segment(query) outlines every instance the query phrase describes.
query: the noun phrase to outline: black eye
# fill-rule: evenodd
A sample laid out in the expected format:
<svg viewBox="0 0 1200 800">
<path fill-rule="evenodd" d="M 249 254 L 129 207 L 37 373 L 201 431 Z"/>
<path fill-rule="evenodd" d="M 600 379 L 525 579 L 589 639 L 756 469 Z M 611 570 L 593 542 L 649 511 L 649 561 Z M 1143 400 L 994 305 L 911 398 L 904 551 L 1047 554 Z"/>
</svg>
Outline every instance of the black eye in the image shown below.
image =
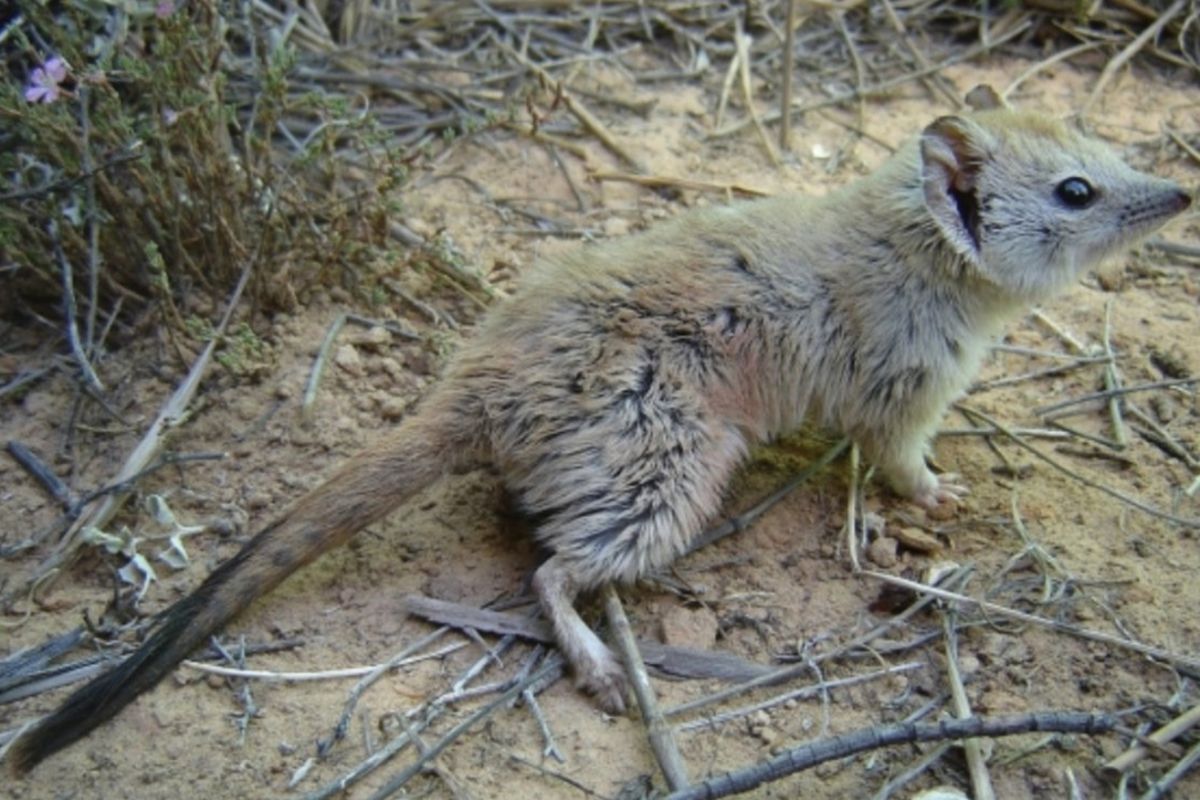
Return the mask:
<svg viewBox="0 0 1200 800">
<path fill-rule="evenodd" d="M 1064 180 L 1056 188 L 1055 193 L 1058 199 L 1069 208 L 1082 209 L 1090 205 L 1096 198 L 1096 193 L 1093 187 L 1084 179 L 1077 177 L 1072 177 Z"/>
</svg>

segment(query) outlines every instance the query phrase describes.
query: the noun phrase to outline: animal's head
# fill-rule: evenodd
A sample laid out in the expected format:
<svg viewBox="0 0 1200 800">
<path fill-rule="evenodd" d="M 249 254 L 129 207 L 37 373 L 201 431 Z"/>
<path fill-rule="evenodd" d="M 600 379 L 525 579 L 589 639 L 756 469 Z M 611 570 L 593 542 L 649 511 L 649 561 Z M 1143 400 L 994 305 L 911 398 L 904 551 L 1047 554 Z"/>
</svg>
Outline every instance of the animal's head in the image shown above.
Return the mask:
<svg viewBox="0 0 1200 800">
<path fill-rule="evenodd" d="M 990 89 L 980 88 L 967 97 L 978 110 L 971 115 L 939 117 L 924 130 L 919 144 L 925 203 L 948 242 L 983 278 L 1020 297 L 1038 298 L 1072 280 L 1084 270 L 1148 234 L 1188 207 L 1192 198 L 1176 184 L 1132 169 L 1104 144 L 1081 135 L 1056 120 L 1007 109 Z"/>
</svg>

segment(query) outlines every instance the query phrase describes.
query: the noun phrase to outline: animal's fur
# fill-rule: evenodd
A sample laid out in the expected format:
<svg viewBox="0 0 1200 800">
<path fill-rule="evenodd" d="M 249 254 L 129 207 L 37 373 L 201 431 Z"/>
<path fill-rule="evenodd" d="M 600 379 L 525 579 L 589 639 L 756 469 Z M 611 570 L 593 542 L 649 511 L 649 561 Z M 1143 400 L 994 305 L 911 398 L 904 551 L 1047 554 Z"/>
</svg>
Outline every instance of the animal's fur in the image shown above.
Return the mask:
<svg viewBox="0 0 1200 800">
<path fill-rule="evenodd" d="M 897 491 L 929 506 L 954 500 L 962 490 L 935 477 L 924 463 L 924 449 L 947 404 L 972 378 L 989 340 L 1007 318 L 1186 208 L 1191 199 L 1174 184 L 1133 171 L 1104 147 L 1047 118 L 994 107 L 966 116 L 940 118 L 876 173 L 822 199 L 788 196 L 688 213 L 643 234 L 575 251 L 535 270 L 515 297 L 496 306 L 416 413 L 385 440 L 352 459 L 214 573 L 196 593 L 169 609 L 156 633 L 128 661 L 86 686 L 18 742 L 9 757 L 19 773 L 88 732 L 148 688 L 246 605 L 301 566 L 399 505 L 448 469 L 495 462 L 552 556 L 535 575 L 535 589 L 580 683 L 611 710 L 623 709 L 625 678 L 619 664 L 572 608 L 577 593 L 613 581 L 631 581 L 677 558 L 718 509 L 724 487 L 750 445 L 812 420 L 852 435 Z M 1072 208 L 1055 192 L 1072 176 L 1085 179 L 1097 196 L 1086 208 Z"/>
</svg>

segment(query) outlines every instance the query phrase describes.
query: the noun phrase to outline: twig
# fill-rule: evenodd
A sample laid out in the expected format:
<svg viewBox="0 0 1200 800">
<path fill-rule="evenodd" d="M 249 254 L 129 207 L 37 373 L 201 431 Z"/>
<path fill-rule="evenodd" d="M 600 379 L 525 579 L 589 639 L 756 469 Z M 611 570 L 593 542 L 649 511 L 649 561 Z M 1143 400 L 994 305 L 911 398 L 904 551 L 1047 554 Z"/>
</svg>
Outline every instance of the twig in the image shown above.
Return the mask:
<svg viewBox="0 0 1200 800">
<path fill-rule="evenodd" d="M 829 652 L 807 659 L 803 664 L 786 666 L 747 681 L 667 709 L 665 715 L 674 716 L 723 701 L 763 686 L 774 685 L 797 677 L 810 670 L 812 663 L 820 663 L 837 658 L 844 654 L 860 648 L 906 622 L 935 601 L 934 595 L 923 595 L 900 613 L 894 615 L 876 627 Z M 961 567 L 941 582 L 948 586 L 957 587 L 970 573 L 970 567 Z"/>
<path fill-rule="evenodd" d="M 1157 37 L 1164 27 L 1178 15 L 1188 3 L 1188 0 L 1177 0 L 1170 7 L 1159 13 L 1156 19 L 1118 54 L 1106 64 L 1081 111 L 1081 115 L 1086 116 L 1104 88 L 1119 70 L 1151 40 Z"/>
<path fill-rule="evenodd" d="M 772 193 L 735 183 L 721 183 L 676 177 L 653 175 L 643 175 L 597 170 L 588 174 L 589 180 L 604 181 L 617 181 L 631 183 L 651 188 L 666 188 L 713 192 L 726 196 L 733 195 L 748 197 L 767 197 Z"/>
<path fill-rule="evenodd" d="M 457 628 L 469 627 L 484 631 L 506 635 L 510 634 L 545 644 L 554 644 L 555 640 L 548 624 L 542 620 L 410 594 L 405 600 L 408 612 L 436 623 L 450 625 Z M 728 681 L 750 680 L 767 672 L 765 667 L 744 660 L 732 654 L 668 646 L 652 641 L 638 641 L 639 650 L 646 664 L 669 676 L 683 678 L 715 678 Z"/>
<path fill-rule="evenodd" d="M 1070 350 L 1079 355 L 1087 356 L 1093 354 L 1076 337 L 1039 309 L 1034 309 L 1030 315 L 1032 319 L 1057 337 Z"/>
<path fill-rule="evenodd" d="M 370 800 L 384 800 L 397 792 L 432 759 L 437 757 L 450 744 L 465 732 L 517 697 L 527 688 L 536 684 L 561 667 L 561 660 L 552 656 L 543 667 L 535 673 L 516 683 L 502 695 L 476 711 L 454 727 L 435 743 L 413 763 L 387 781 L 384 786 L 370 796 Z"/>
<path fill-rule="evenodd" d="M 135 448 L 125 460 L 113 483 L 120 486 L 142 471 L 152 460 L 161 448 L 166 432 L 185 412 L 200 384 L 217 346 L 220 341 L 262 252 L 266 237 L 262 236 L 254 255 L 246 264 L 226 306 L 225 311 L 212 337 L 194 363 L 188 374 L 160 410 L 156 418 Z M 22 592 L 42 585 L 55 576 L 75 553 L 82 543 L 81 532 L 88 527 L 102 528 L 120 508 L 129 492 L 123 491 L 106 495 L 104 502 L 91 514 L 78 519 L 69 527 L 55 550 L 34 569 L 31 576 L 20 586 Z"/>
<path fill-rule="evenodd" d="M 895 576 L 864 569 L 862 575 L 873 578 L 920 593 L 977 607 L 982 611 L 1022 622 L 1029 623 L 1087 640 L 1099 642 L 1135 652 L 1167 663 L 1179 668 L 1184 668 L 1195 674 L 1200 674 L 1200 657 L 1172 652 L 1159 647 L 1097 631 L 1081 628 L 993 603 Z"/>
<path fill-rule="evenodd" d="M 936 64 L 864 88 L 861 92 L 854 90 L 835 94 L 829 97 L 792 107 L 788 113 L 798 114 L 855 100 L 862 96 L 868 98 L 885 95 L 896 87 L 941 71 L 948 67 L 977 57 L 1027 31 L 1033 23 L 1029 20 L 1025 20 L 988 43 L 977 45 L 947 58 Z M 708 134 L 708 138 L 720 138 L 737 133 L 752 123 L 747 119 Z M 780 116 L 779 112 L 771 112 L 761 117 L 761 123 L 771 123 L 777 121 Z"/>
<path fill-rule="evenodd" d="M 750 72 L 751 62 L 749 48 L 751 37 L 743 32 L 741 26 L 741 20 L 739 16 L 736 20 L 736 29 L 734 38 L 738 54 L 738 58 L 740 85 L 746 110 L 770 161 L 777 168 L 781 165 L 780 158 L 772 142 L 763 125 L 755 106 Z"/>
<path fill-rule="evenodd" d="M 1023 438 L 983 412 L 956 403 L 956 408 L 968 416 L 985 422 L 997 428 L 1016 444 L 1064 474 L 1087 486 L 1093 488 L 1143 512 L 1188 528 L 1200 528 L 1200 518 L 1190 518 L 1182 517 L 1163 511 L 1126 494 L 1085 476 L 1071 469 L 1027 442 Z"/>
<path fill-rule="evenodd" d="M 958 664 L 957 634 L 953 621 L 953 610 L 941 612 L 943 625 L 946 656 L 947 677 L 950 685 L 951 699 L 955 715 L 960 719 L 970 718 L 972 714 Z M 976 738 L 964 739 L 962 744 L 972 785 L 972 800 L 995 800 L 995 792 L 992 785 L 980 743 Z"/>
<path fill-rule="evenodd" d="M 1048 416 L 1069 407 L 1099 400 L 1107 400 L 1113 397 L 1172 387 L 1189 385 L 1200 382 L 1200 378 L 1194 377 L 1184 377 L 1115 388 L 1084 395 L 1033 409 L 1033 413 L 1043 417 Z"/>
<path fill-rule="evenodd" d="M 601 798 L 601 800 L 608 800 L 607 796 L 602 795 L 573 778 L 569 776 L 532 762 L 515 754 L 508 755 L 510 761 L 534 770 L 543 775 L 561 781 L 591 797 Z"/>
<path fill-rule="evenodd" d="M 520 64 L 533 72 L 546 87 L 553 87 L 557 97 L 586 130 L 598 139 L 604 147 L 635 171 L 641 173 L 647 172 L 642 162 L 630 153 L 586 107 L 562 83 L 557 81 L 542 67 L 534 63 L 499 38 L 495 38 L 496 43 Z"/>
<path fill-rule="evenodd" d="M 1140 800 L 1160 800 L 1183 776 L 1200 762 L 1200 742 L 1198 742 L 1166 773 L 1161 777 L 1141 796 Z"/>
<path fill-rule="evenodd" d="M 72 267 L 64 252 L 58 230 L 58 222 L 52 218 L 46 225 L 52 244 L 55 258 L 59 265 L 62 283 L 63 301 L 64 306 L 63 310 L 66 326 L 68 343 L 87 385 L 99 394 L 106 390 L 97 376 L 80 339 L 77 321 L 77 311 Z"/>
<path fill-rule="evenodd" d="M 11 456 L 61 505 L 65 508 L 70 508 L 73 500 L 72 492 L 45 463 L 26 447 L 16 440 L 10 440 L 7 444 L 7 449 Z"/>
<path fill-rule="evenodd" d="M 1070 362 L 1044 368 L 972 385 L 967 392 L 972 394 L 1046 377 L 1054 377 L 1066 374 L 1076 369 L 1096 364 L 1108 364 L 1113 360 L 1107 355 L 1102 356 L 1088 356 L 1075 358 Z"/>
<path fill-rule="evenodd" d="M 1084 43 L 1058 52 L 1030 66 L 1009 83 L 999 95 L 1006 101 L 1019 86 L 1039 72 L 1058 63 L 1069 59 L 1081 53 L 1103 46 L 1104 42 L 1098 41 Z"/>
<path fill-rule="evenodd" d="M 1175 436 L 1149 414 L 1131 402 L 1126 402 L 1125 407 L 1127 412 L 1151 429 L 1148 431 L 1134 427 L 1144 438 L 1168 454 L 1182 461 L 1190 470 L 1194 472 L 1200 469 L 1200 462 Z"/>
<path fill-rule="evenodd" d="M 902 787 L 926 771 L 930 766 L 938 761 L 954 746 L 949 743 L 942 743 L 926 752 L 910 767 L 886 782 L 871 799 L 874 800 L 887 800 L 893 792 Z"/>
<path fill-rule="evenodd" d="M 679 751 L 672 726 L 668 724 L 660 710 L 644 664 L 641 659 L 633 632 L 614 586 L 610 583 L 605 586 L 602 593 L 606 616 L 628 676 L 632 684 L 653 751 L 670 789 L 675 792 L 689 786 L 686 766 Z"/>
<path fill-rule="evenodd" d="M 858 675 L 824 681 L 785 692 L 760 702 L 712 715 L 700 717 L 680 724 L 678 729 L 682 732 L 711 727 L 786 703 L 790 700 L 799 700 L 826 693 L 832 689 L 848 687 L 923 668 L 925 664 L 913 661 Z M 813 662 L 811 659 L 802 665 L 805 671 L 811 670 Z M 675 715 L 675 709 L 669 709 L 668 714 Z"/>
<path fill-rule="evenodd" d="M 328 359 L 329 352 L 338 334 L 347 322 L 347 313 L 340 313 L 328 328 L 316 355 L 306 386 L 301 406 L 301 419 L 308 419 L 311 415 L 321 377 Z"/>
<path fill-rule="evenodd" d="M 394 668 L 433 659 L 441 658 L 468 646 L 466 642 L 458 642 L 433 652 L 405 659 L 397 662 L 329 670 L 297 672 L 283 672 L 230 668 L 188 660 L 182 661 L 183 665 L 201 672 L 230 677 L 261 680 L 273 682 L 304 682 L 361 677 L 369 675 L 389 663 Z"/>
<path fill-rule="evenodd" d="M 304 800 L 327 800 L 332 797 L 341 795 L 350 787 L 388 761 L 412 742 L 411 733 L 418 732 L 428 725 L 431 719 L 424 719 L 414 725 L 408 726 L 407 730 L 394 738 L 383 747 L 375 751 L 348 772 L 317 790 L 305 796 Z M 436 713 L 431 717 L 437 717 Z"/>
<path fill-rule="evenodd" d="M 857 504 L 859 489 L 860 465 L 860 454 L 858 444 L 853 444 L 850 451 L 848 484 L 845 527 L 846 533 L 846 546 L 851 565 L 852 573 L 857 575 L 861 570 L 861 565 L 859 559 L 859 544 L 857 534 Z"/>
<path fill-rule="evenodd" d="M 1151 745 L 1159 745 L 1168 743 L 1200 724 L 1200 705 L 1196 705 L 1145 737 L 1146 742 Z M 1112 773 L 1125 773 L 1149 754 L 1150 748 L 1145 744 L 1138 743 L 1104 765 L 1105 770 Z"/>
<path fill-rule="evenodd" d="M 356 706 L 363 693 L 380 678 L 389 671 L 404 663 L 413 663 L 407 660 L 415 653 L 436 641 L 448 631 L 446 626 L 432 632 L 403 648 L 387 661 L 380 664 L 361 678 L 350 691 L 344 704 L 342 713 L 329 737 L 317 741 L 317 758 L 324 758 L 336 743 L 342 740 L 345 736 Z"/>
<path fill-rule="evenodd" d="M 1111 346 L 1112 313 L 1113 303 L 1111 298 L 1105 303 L 1105 314 L 1102 341 L 1103 350 L 1108 359 L 1104 369 L 1105 390 L 1110 393 L 1108 401 L 1108 406 L 1114 442 L 1122 449 L 1128 445 L 1128 435 L 1121 411 L 1121 402 L 1116 393 L 1122 389 L 1120 377 L 1116 365 L 1116 358 Z"/>
<path fill-rule="evenodd" d="M 779 135 L 779 148 L 785 152 L 790 149 L 791 115 L 787 112 L 792 104 L 792 84 L 795 55 L 796 8 L 798 0 L 786 0 L 787 4 L 785 26 L 785 33 L 783 57 L 781 67 L 781 125 Z"/>
<path fill-rule="evenodd" d="M 995 737 L 1046 731 L 1095 735 L 1112 731 L 1119 724 L 1112 715 L 1059 711 L 989 717 L 973 717 L 966 719 L 948 719 L 929 724 L 899 723 L 865 728 L 790 749 L 767 761 L 713 778 L 668 796 L 667 800 L 711 800 L 746 791 L 825 762 L 892 745 L 973 737 Z"/>
</svg>

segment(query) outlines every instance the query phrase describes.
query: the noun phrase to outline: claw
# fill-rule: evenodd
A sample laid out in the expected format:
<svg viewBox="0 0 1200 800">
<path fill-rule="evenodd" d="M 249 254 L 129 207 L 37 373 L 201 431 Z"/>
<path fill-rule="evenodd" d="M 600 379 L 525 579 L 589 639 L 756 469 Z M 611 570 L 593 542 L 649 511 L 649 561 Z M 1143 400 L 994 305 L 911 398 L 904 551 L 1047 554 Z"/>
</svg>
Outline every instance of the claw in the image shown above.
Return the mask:
<svg viewBox="0 0 1200 800">
<path fill-rule="evenodd" d="M 969 492 L 969 488 L 965 484 L 959 483 L 960 477 L 957 473 L 946 473 L 935 477 L 935 485 L 913 496 L 913 501 L 927 509 L 934 509 L 946 505 L 958 505 Z"/>
</svg>

